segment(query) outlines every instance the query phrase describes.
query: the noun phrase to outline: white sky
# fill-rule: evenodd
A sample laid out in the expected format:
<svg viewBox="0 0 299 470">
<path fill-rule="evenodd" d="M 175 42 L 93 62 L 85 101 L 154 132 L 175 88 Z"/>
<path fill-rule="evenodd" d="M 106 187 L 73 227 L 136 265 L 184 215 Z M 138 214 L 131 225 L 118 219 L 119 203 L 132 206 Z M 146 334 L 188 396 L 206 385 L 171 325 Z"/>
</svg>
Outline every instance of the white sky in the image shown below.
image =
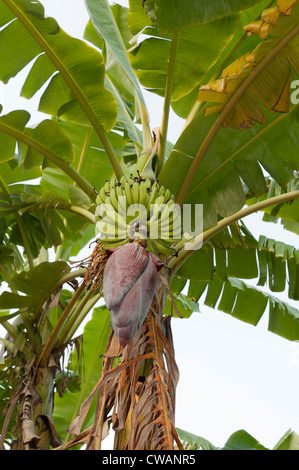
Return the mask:
<svg viewBox="0 0 299 470">
<path fill-rule="evenodd" d="M 215 445 L 223 446 L 231 434 L 240 429 L 245 429 L 264 445 L 272 448 L 290 427 L 299 434 L 299 346 L 267 331 L 267 315 L 265 315 L 258 326 L 254 327 L 241 322 L 223 313 L 202 306 L 202 312 L 194 314 L 189 320 L 173 320 L 173 333 L 177 361 L 180 371 L 180 379 L 177 392 L 176 426 L 208 439 Z M 83 0 L 41 0 L 45 7 L 47 16 L 54 16 L 65 31 L 77 37 L 81 37 L 88 19 Z M 251 216 L 244 222 L 257 237 L 260 233 L 294 245 L 299 249 L 299 241 L 297 237 L 269 224 L 262 223 L 259 216 Z M 6 88 L 0 84 L 0 102 L 4 107 L 4 112 L 20 108 L 32 110 L 32 104 L 23 99 L 17 99 L 16 85 L 17 81 L 12 80 Z M 151 119 L 152 128 L 160 126 L 162 100 L 154 95 L 146 93 Z M 182 122 L 171 113 L 169 139 L 174 141 Z M 128 1 L 119 1 L 122 5 L 127 5 Z M 298 308 L 298 302 L 292 304 Z"/>
</svg>

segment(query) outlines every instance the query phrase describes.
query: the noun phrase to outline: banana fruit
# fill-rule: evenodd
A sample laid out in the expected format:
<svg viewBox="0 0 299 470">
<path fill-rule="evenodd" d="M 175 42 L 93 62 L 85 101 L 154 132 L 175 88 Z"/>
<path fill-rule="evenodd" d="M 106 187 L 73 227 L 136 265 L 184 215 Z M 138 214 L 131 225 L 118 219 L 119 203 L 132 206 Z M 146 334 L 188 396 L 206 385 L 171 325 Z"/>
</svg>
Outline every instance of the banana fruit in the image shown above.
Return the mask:
<svg viewBox="0 0 299 470">
<path fill-rule="evenodd" d="M 119 182 L 115 177 L 105 183 L 100 190 L 96 200 L 97 207 L 95 212 L 97 224 L 97 228 L 100 233 L 99 241 L 105 250 L 111 248 L 140 239 L 144 239 L 139 232 L 139 227 L 143 226 L 143 233 L 147 231 L 146 245 L 148 250 L 155 254 L 159 254 L 170 255 L 175 253 L 175 249 L 171 246 L 181 239 L 181 216 L 173 196 L 168 188 L 159 185 L 157 181 L 153 182 L 149 179 L 144 179 L 138 176 L 127 179 L 123 176 Z M 132 216 L 127 215 L 128 207 L 133 206 L 140 209 L 138 217 L 132 220 Z"/>
</svg>

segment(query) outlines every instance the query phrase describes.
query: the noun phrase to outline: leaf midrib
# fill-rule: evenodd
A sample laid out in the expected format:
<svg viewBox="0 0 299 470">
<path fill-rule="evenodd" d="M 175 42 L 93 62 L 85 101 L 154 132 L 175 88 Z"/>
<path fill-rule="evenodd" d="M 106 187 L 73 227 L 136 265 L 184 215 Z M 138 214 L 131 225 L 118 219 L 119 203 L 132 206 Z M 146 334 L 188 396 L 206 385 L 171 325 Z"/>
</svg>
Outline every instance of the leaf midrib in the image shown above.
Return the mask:
<svg viewBox="0 0 299 470">
<path fill-rule="evenodd" d="M 187 172 L 176 198 L 176 203 L 182 203 L 187 195 L 189 188 L 198 169 L 211 145 L 227 117 L 232 110 L 250 86 L 251 84 L 264 69 L 299 32 L 299 24 L 298 24 L 284 36 L 279 42 L 275 44 L 272 50 L 264 57 L 260 61 L 236 90 L 228 101 L 220 114 L 210 129 L 198 150 Z"/>
<path fill-rule="evenodd" d="M 295 111 L 299 108 L 299 104 L 294 106 L 290 109 L 289 113 L 283 114 L 279 116 L 266 126 L 265 126 L 254 136 L 250 139 L 232 154 L 221 163 L 217 168 L 210 172 L 208 176 L 207 176 L 202 180 L 188 192 L 188 197 L 202 185 L 207 181 L 225 166 L 228 162 L 232 160 L 240 153 L 248 147 L 255 141 L 278 124 L 284 119 L 288 117 Z"/>
<path fill-rule="evenodd" d="M 10 136 L 23 143 L 29 147 L 35 150 L 46 158 L 53 162 L 55 165 L 61 169 L 74 180 L 93 201 L 95 200 L 96 194 L 93 188 L 87 180 L 86 180 L 69 165 L 56 154 L 46 147 L 31 137 L 7 125 L 0 121 L 0 131 Z"/>
<path fill-rule="evenodd" d="M 112 166 L 119 180 L 123 175 L 123 171 L 112 146 L 90 105 L 86 97 L 82 91 L 77 85 L 71 74 L 61 61 L 53 49 L 47 42 L 18 6 L 17 6 L 13 0 L 2 0 L 6 5 L 16 16 L 23 25 L 44 51 L 64 79 L 80 105 L 93 127 L 103 145 Z"/>
</svg>

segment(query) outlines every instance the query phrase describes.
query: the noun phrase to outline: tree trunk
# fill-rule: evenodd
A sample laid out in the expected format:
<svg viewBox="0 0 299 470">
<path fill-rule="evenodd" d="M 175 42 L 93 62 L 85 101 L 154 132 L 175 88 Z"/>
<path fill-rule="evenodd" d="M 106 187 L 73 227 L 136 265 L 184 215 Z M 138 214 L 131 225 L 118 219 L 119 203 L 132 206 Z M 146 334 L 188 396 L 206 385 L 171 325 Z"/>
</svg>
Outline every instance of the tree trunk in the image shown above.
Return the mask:
<svg viewBox="0 0 299 470">
<path fill-rule="evenodd" d="M 28 371 L 22 383 L 19 393 L 20 398 L 15 431 L 18 436 L 13 445 L 12 450 L 48 450 L 59 446 L 61 442 L 57 433 L 52 419 L 54 390 L 54 382 L 56 370 L 56 366 L 50 366 L 39 368 L 31 364 L 28 367 Z"/>
</svg>

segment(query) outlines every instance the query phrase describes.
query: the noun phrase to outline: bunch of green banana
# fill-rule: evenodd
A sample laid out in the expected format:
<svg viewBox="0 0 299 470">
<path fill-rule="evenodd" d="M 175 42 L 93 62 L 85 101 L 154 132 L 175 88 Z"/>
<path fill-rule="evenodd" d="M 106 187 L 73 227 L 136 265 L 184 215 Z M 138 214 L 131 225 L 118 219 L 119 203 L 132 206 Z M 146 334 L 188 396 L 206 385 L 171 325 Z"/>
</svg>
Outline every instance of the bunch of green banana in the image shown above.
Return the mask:
<svg viewBox="0 0 299 470">
<path fill-rule="evenodd" d="M 116 247 L 137 239 L 146 240 L 148 250 L 156 254 L 173 254 L 175 249 L 170 246 L 181 239 L 181 216 L 170 190 L 163 186 L 159 186 L 158 182 L 131 176 L 128 180 L 123 176 L 119 182 L 114 177 L 102 187 L 96 199 L 97 206 L 96 211 L 97 229 L 101 234 L 99 241 L 105 249 Z"/>
</svg>

